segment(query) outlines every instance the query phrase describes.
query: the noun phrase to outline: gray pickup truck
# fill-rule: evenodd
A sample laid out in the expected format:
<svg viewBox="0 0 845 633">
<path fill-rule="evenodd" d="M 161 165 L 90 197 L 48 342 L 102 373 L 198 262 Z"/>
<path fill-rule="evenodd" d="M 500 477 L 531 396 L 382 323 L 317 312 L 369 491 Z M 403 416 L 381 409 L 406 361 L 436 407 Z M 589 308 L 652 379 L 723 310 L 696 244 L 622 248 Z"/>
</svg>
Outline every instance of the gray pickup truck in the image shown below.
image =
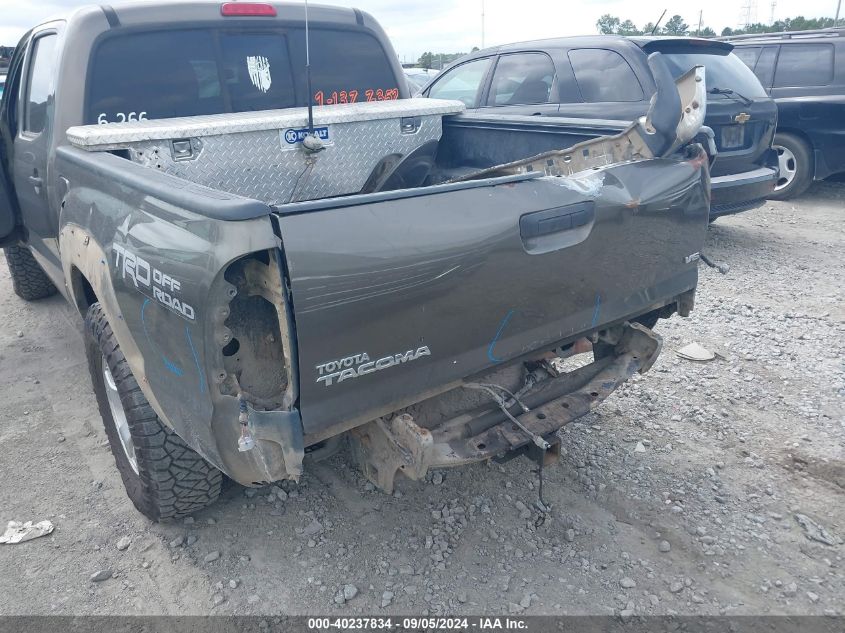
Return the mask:
<svg viewBox="0 0 845 633">
<path fill-rule="evenodd" d="M 648 370 L 662 346 L 650 327 L 677 312 L 686 317 L 693 306 L 699 256 L 708 223 L 709 159 L 694 139 L 707 106 L 701 67 L 674 81 L 657 54 L 650 59 L 659 88 L 647 116 L 607 135 L 576 143 L 590 122 L 562 119 L 539 125 L 530 117 L 471 117 L 458 102 L 409 98 L 401 67 L 386 36 L 370 15 L 352 9 L 244 3 L 159 2 L 87 7 L 32 29 L 17 46 L 0 111 L 0 237 L 17 295 L 32 301 L 59 291 L 83 314 L 92 383 L 119 472 L 135 507 L 154 520 L 184 516 L 216 500 L 224 474 L 247 487 L 301 477 L 303 466 L 349 442 L 367 477 L 388 492 L 398 472 L 419 480 L 431 469 L 482 460 L 530 448 L 543 459 L 554 454 L 559 427 L 591 410 L 634 373 Z M 566 372 L 558 359 L 590 351 L 594 359 Z"/>
</svg>

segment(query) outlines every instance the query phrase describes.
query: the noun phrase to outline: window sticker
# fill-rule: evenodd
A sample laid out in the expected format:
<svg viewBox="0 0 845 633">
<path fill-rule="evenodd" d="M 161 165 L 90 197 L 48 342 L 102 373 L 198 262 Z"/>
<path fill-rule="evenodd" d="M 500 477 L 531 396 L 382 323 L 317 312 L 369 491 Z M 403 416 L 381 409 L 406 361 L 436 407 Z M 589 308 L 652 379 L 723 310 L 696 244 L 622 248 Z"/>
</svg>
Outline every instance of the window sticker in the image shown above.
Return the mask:
<svg viewBox="0 0 845 633">
<path fill-rule="evenodd" d="M 319 106 L 350 103 L 357 103 L 359 99 L 359 90 L 348 90 L 334 91 L 328 94 L 322 90 L 318 90 L 313 96 L 315 104 Z M 366 102 L 393 100 L 399 99 L 399 91 L 396 87 L 391 89 L 365 89 L 364 95 Z"/>
<path fill-rule="evenodd" d="M 114 115 L 115 121 L 110 121 L 107 113 L 100 113 L 97 118 L 97 123 L 101 125 L 113 122 L 124 123 L 124 122 L 141 121 L 147 121 L 147 111 L 137 112 L 139 113 L 134 112 L 125 113 L 119 112 Z"/>
<path fill-rule="evenodd" d="M 254 86 L 264 93 L 267 93 L 271 86 L 272 82 L 269 60 L 263 56 L 248 56 L 246 60 L 249 76 Z"/>
</svg>

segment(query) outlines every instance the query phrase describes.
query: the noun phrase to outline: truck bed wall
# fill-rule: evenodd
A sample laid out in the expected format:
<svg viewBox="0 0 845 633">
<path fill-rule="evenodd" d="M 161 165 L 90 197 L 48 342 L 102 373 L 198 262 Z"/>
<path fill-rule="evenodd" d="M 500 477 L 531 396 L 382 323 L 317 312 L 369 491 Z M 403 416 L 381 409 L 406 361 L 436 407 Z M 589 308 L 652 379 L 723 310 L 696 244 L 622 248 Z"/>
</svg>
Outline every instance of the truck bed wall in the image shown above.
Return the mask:
<svg viewBox="0 0 845 633">
<path fill-rule="evenodd" d="M 548 151 L 565 149 L 578 143 L 606 135 L 613 135 L 622 132 L 630 123 L 625 121 L 570 119 L 558 117 L 508 116 L 489 114 L 466 113 L 458 116 L 446 117 L 443 124 L 443 134 L 438 148 L 437 166 L 446 171 L 463 169 L 467 167 L 484 168 L 530 157 Z"/>
<path fill-rule="evenodd" d="M 252 253 L 275 253 L 279 243 L 272 226 L 269 207 L 257 201 L 233 196 L 188 183 L 104 152 L 88 152 L 65 146 L 56 151 L 56 171 L 67 183 L 59 216 L 62 263 L 68 286 L 74 287 L 80 274 L 91 284 L 139 385 L 158 416 L 210 462 L 243 484 L 266 479 L 257 452 L 239 453 L 234 449 L 239 434 L 237 398 L 220 392 L 220 373 L 224 371 L 223 341 L 232 285 L 223 277 L 230 264 Z M 278 340 L 279 332 L 267 332 Z"/>
</svg>

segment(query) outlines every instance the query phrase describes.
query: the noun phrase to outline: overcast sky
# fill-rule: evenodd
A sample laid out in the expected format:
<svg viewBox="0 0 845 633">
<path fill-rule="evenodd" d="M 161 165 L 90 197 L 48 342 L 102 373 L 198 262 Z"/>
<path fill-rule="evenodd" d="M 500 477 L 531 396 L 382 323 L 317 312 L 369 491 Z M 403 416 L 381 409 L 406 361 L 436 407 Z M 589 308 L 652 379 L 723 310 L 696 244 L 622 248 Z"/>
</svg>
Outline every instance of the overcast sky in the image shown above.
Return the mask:
<svg viewBox="0 0 845 633">
<path fill-rule="evenodd" d="M 756 21 L 768 22 L 772 11 L 772 0 L 702 0 L 697 4 L 672 0 L 639 0 L 635 2 L 615 0 L 534 0 L 530 3 L 513 0 L 485 0 L 485 42 L 487 46 L 523 40 L 557 36 L 596 33 L 595 22 L 602 14 L 609 13 L 624 19 L 628 18 L 641 27 L 646 23 L 656 21 L 663 9 L 667 9 L 667 17 L 679 13 L 689 25 L 697 25 L 699 10 L 703 9 L 703 23 L 719 32 L 726 26 L 735 27 L 741 22 L 741 7 L 751 2 L 756 8 Z M 322 0 L 323 4 L 354 6 L 373 14 L 387 31 L 400 58 L 411 62 L 427 49 L 437 52 L 467 52 L 474 46 L 481 46 L 481 16 L 482 0 Z M 0 0 L 0 44 L 13 46 L 27 29 L 47 17 L 71 8 L 92 3 L 78 0 Z M 836 9 L 836 0 L 778 0 L 774 12 L 775 20 L 802 15 L 806 17 L 833 17 Z M 119 7 L 119 0 L 112 0 L 111 4 Z"/>
</svg>

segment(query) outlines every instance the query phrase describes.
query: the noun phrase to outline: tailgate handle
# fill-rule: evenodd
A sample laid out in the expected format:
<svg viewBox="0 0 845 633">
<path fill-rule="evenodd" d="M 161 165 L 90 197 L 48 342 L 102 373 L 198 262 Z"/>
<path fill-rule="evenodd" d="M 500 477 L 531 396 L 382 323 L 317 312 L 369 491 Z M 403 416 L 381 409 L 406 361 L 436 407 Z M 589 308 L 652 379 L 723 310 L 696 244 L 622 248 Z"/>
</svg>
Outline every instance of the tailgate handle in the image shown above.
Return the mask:
<svg viewBox="0 0 845 633">
<path fill-rule="evenodd" d="M 594 218 L 594 202 L 583 202 L 527 214 L 520 218 L 520 234 L 523 239 L 541 236 L 579 228 L 590 224 Z"/>
</svg>

